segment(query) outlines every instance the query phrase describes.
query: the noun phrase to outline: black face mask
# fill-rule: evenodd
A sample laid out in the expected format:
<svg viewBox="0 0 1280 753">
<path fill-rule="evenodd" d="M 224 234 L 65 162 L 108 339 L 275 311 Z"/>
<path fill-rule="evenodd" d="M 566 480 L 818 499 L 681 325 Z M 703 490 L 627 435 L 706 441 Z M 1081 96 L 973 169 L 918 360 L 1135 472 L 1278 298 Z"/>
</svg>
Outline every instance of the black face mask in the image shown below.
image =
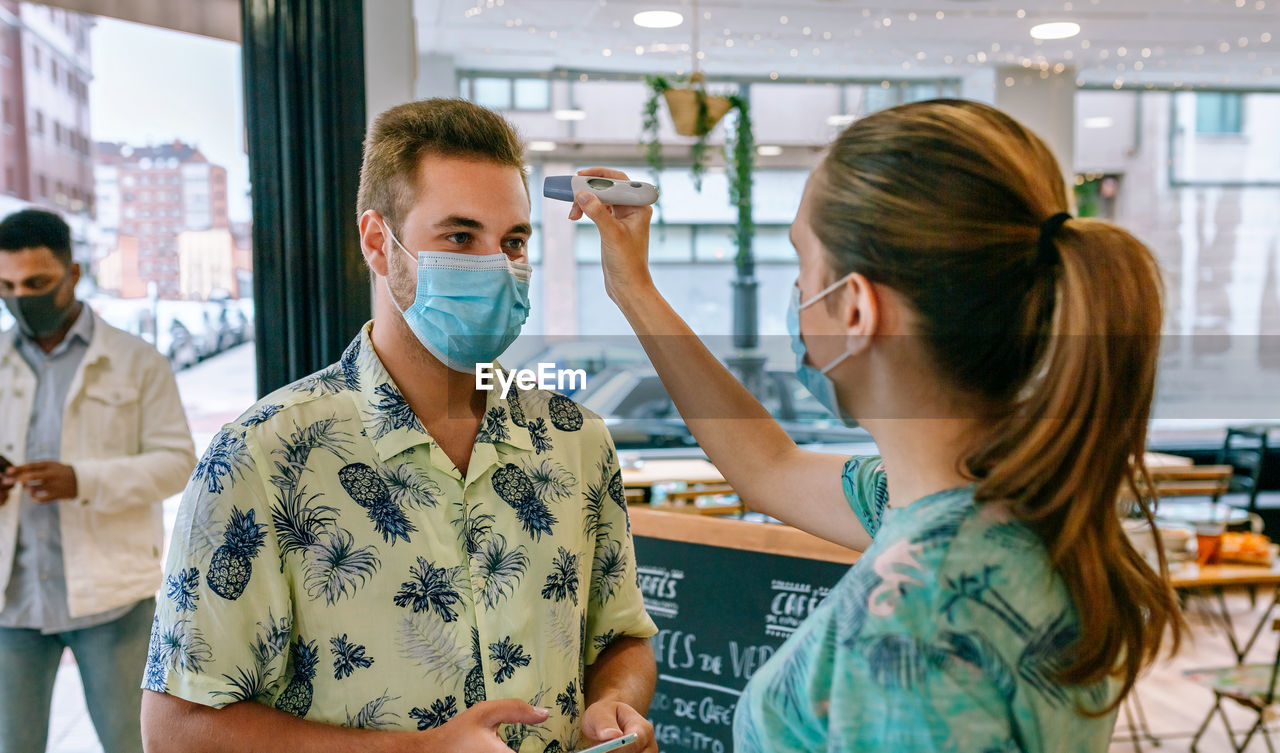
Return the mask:
<svg viewBox="0 0 1280 753">
<path fill-rule="evenodd" d="M 74 306 L 74 300 L 65 307 L 59 307 L 56 300 L 59 293 L 66 283 L 65 279 L 51 291 L 41 294 L 12 297 L 8 296 L 3 297 L 3 301 L 10 312 L 15 318 L 20 331 L 29 338 L 43 338 L 58 333 L 65 324 Z"/>
</svg>

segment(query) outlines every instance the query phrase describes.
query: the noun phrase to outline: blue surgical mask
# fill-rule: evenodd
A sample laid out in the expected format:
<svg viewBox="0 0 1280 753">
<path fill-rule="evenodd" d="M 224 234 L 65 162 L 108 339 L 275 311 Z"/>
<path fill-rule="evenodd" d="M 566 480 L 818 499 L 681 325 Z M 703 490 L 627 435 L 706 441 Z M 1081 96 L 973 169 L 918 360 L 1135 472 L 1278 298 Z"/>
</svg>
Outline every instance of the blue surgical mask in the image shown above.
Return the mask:
<svg viewBox="0 0 1280 753">
<path fill-rule="evenodd" d="M 473 254 L 423 251 L 417 254 L 417 288 L 414 302 L 405 310 L 391 293 L 393 303 L 424 348 L 449 368 L 461 372 L 473 372 L 477 364 L 490 363 L 516 339 L 530 311 L 528 290 L 531 269 L 528 264 L 513 262 L 504 254 Z M 389 237 L 406 255 L 415 258 L 400 242 L 384 222 Z"/>
<path fill-rule="evenodd" d="M 792 351 L 796 356 L 796 375 L 800 382 L 814 395 L 817 400 L 833 414 L 847 423 L 851 420 L 840 409 L 834 384 L 827 374 L 851 355 L 851 351 L 847 349 L 844 353 L 825 366 L 818 369 L 807 363 L 807 351 L 803 339 L 800 326 L 800 311 L 816 303 L 844 284 L 851 275 L 847 275 L 804 302 L 800 302 L 800 291 L 798 283 L 792 289 L 786 323 L 791 340 Z"/>
</svg>

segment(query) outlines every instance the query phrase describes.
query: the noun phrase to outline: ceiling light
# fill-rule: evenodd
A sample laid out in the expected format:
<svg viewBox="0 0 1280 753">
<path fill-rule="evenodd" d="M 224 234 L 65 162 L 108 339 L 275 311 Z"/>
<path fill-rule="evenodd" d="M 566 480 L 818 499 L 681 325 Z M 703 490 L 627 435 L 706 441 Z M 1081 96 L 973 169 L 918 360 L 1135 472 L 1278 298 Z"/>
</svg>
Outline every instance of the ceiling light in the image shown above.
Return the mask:
<svg viewBox="0 0 1280 753">
<path fill-rule="evenodd" d="M 829 126 L 843 128 L 853 123 L 856 118 L 854 115 L 848 114 L 837 114 L 828 116 L 826 121 Z"/>
<path fill-rule="evenodd" d="M 549 152 L 553 151 L 557 148 L 557 144 L 552 141 L 532 141 L 528 143 L 527 147 L 530 151 L 539 152 Z"/>
<path fill-rule="evenodd" d="M 683 16 L 679 12 L 664 10 L 653 10 L 636 13 L 633 18 L 635 25 L 645 28 L 662 29 L 678 27 L 683 23 Z"/>
<path fill-rule="evenodd" d="M 1079 24 L 1072 22 L 1051 22 L 1037 25 L 1031 28 L 1030 33 L 1033 39 L 1046 40 L 1054 40 L 1070 38 L 1079 34 L 1081 30 Z"/>
<path fill-rule="evenodd" d="M 1088 117 L 1083 120 L 1083 127 L 1087 129 L 1102 129 L 1111 127 L 1114 123 L 1113 118 L 1108 116 L 1100 116 L 1096 117 Z"/>
<path fill-rule="evenodd" d="M 772 157 L 781 155 L 783 151 L 781 146 L 773 145 L 759 145 L 756 152 L 761 156 L 768 157 Z"/>
<path fill-rule="evenodd" d="M 565 121 L 580 121 L 585 119 L 586 115 L 585 111 L 580 109 L 561 109 L 554 112 L 554 116 L 556 120 Z"/>
</svg>

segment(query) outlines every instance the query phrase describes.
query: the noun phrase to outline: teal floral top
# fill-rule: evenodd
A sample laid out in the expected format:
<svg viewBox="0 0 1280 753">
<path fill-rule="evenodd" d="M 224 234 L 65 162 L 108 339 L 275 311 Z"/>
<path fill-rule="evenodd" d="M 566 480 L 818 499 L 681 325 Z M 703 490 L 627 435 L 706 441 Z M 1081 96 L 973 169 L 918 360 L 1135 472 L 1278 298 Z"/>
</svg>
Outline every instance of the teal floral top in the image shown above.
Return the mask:
<svg viewBox="0 0 1280 753">
<path fill-rule="evenodd" d="M 1075 608 L 1039 537 L 995 505 L 975 505 L 972 486 L 935 493 L 904 508 L 888 508 L 884 472 L 878 458 L 852 458 L 844 468 L 844 486 L 849 502 L 875 541 L 815 612 L 750 681 L 740 701 L 735 722 L 735 749 L 740 753 L 806 751 L 956 751 L 965 753 L 1027 751 L 1105 751 L 1115 723 L 1114 711 L 1100 718 L 1084 716 L 1078 709 L 1100 709 L 1114 699 L 1119 685 L 1110 681 L 1089 687 L 1067 687 L 1053 680 L 1078 632 Z"/>
</svg>

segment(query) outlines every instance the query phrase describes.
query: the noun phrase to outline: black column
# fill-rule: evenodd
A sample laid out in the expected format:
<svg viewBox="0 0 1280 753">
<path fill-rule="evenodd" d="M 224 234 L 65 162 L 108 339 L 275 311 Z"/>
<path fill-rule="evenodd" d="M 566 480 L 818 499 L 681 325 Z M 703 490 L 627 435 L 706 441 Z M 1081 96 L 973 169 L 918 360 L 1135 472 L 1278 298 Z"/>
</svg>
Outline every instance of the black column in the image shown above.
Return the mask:
<svg viewBox="0 0 1280 753">
<path fill-rule="evenodd" d="M 262 395 L 337 360 L 346 344 L 371 316 L 370 286 L 359 246 L 355 207 L 366 115 L 365 102 L 362 0 L 242 0 L 244 91 L 250 175 L 252 185 L 254 286 L 258 389 Z"/>
</svg>

